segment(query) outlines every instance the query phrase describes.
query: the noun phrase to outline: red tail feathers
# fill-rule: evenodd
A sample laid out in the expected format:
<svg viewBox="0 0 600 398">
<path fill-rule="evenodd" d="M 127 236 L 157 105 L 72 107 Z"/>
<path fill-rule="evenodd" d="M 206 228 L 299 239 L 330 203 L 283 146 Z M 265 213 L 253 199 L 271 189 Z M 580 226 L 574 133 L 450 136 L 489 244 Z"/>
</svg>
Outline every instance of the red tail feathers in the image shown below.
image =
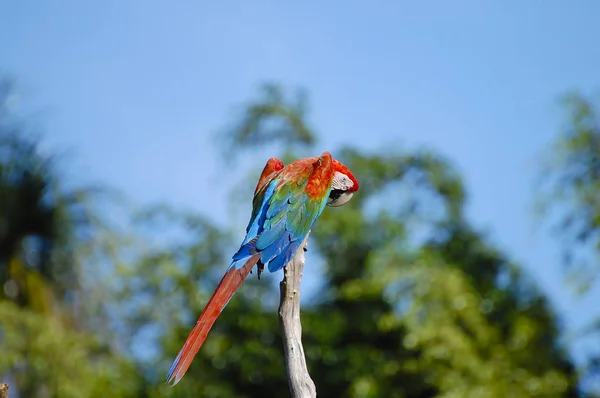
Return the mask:
<svg viewBox="0 0 600 398">
<path fill-rule="evenodd" d="M 206 339 L 211 328 L 222 311 L 257 262 L 260 258 L 260 253 L 253 256 L 239 269 L 232 267 L 223 277 L 198 319 L 197 323 L 188 336 L 183 346 L 171 367 L 167 375 L 168 383 L 174 385 L 179 382 L 186 372 L 196 354 Z"/>
</svg>

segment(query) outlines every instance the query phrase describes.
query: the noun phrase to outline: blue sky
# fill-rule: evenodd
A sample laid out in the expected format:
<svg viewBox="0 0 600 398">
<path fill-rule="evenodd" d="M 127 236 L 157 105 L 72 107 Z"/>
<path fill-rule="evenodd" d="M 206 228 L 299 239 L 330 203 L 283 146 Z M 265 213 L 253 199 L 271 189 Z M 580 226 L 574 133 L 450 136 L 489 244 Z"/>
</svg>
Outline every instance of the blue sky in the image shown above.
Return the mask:
<svg viewBox="0 0 600 398">
<path fill-rule="evenodd" d="M 428 146 L 451 158 L 462 174 L 470 195 L 468 213 L 475 225 L 488 232 L 495 243 L 525 267 L 549 295 L 564 320 L 575 328 L 598 314 L 599 291 L 575 301 L 563 281 L 558 260 L 558 241 L 534 226 L 531 182 L 541 155 L 557 133 L 563 119 L 557 100 L 567 89 L 589 93 L 600 90 L 599 1 L 479 1 L 425 2 L 381 1 L 278 2 L 272 1 L 175 2 L 125 1 L 82 2 L 76 1 L 36 2 L 25 0 L 0 3 L 0 68 L 17 76 L 26 106 L 46 109 L 43 118 L 49 144 L 55 148 L 71 148 L 74 179 L 110 183 L 141 203 L 162 200 L 200 210 L 225 223 L 229 221 L 227 188 L 218 178 L 224 173 L 214 145 L 215 133 L 232 117 L 233 106 L 253 96 L 259 83 L 269 79 L 310 90 L 311 120 L 321 137 L 316 153 L 348 144 L 374 150 L 396 145 L 412 148 Z M 252 167 L 262 164 L 272 153 L 257 153 Z"/>
</svg>

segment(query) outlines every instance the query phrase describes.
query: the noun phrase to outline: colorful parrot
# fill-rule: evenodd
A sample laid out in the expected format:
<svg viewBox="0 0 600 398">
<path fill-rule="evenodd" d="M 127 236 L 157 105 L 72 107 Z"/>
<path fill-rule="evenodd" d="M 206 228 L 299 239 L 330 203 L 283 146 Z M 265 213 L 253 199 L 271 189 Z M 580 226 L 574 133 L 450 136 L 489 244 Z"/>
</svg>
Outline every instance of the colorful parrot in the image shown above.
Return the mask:
<svg viewBox="0 0 600 398">
<path fill-rule="evenodd" d="M 246 232 L 245 238 L 222 279 L 202 312 L 167 374 L 168 384 L 175 385 L 181 380 L 221 312 L 256 264 L 259 279 L 266 265 L 271 273 L 283 268 L 293 257 L 326 205 L 334 207 L 341 206 L 348 202 L 358 189 L 359 185 L 352 173 L 340 162 L 332 158 L 330 152 L 324 152 L 321 156 L 297 160 L 286 166 L 277 158 L 269 159 L 261 175 L 254 193 L 252 214 Z"/>
</svg>

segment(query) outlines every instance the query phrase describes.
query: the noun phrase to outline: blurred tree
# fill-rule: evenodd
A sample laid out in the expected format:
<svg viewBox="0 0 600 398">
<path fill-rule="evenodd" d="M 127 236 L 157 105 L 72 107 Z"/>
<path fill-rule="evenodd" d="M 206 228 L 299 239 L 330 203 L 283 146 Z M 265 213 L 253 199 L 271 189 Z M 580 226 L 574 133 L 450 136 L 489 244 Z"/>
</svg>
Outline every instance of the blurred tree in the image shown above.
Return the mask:
<svg viewBox="0 0 600 398">
<path fill-rule="evenodd" d="M 174 210 L 166 206 L 157 206 L 145 209 L 136 215 L 133 225 L 137 232 L 135 247 L 144 249 L 132 253 L 132 259 L 118 269 L 122 283 L 114 285 L 114 297 L 119 305 L 114 310 L 115 317 L 133 355 L 142 359 L 141 365 L 152 387 L 149 391 L 150 396 L 193 396 L 222 397 L 285 396 L 287 391 L 280 346 L 275 343 L 278 332 L 278 321 L 273 312 L 264 310 L 260 303 L 272 286 L 252 278 L 245 282 L 247 287 L 237 294 L 220 317 L 202 351 L 207 355 L 198 355 L 185 382 L 173 388 L 165 386 L 165 374 L 196 318 L 221 277 L 228 260 L 224 255 L 231 246 L 229 237 L 200 216 Z"/>
<path fill-rule="evenodd" d="M 107 226 L 85 197 L 66 190 L 52 162 L 39 154 L 35 140 L 14 133 L 0 135 L 0 166 L 2 269 L 3 296 L 0 301 L 0 327 L 0 373 L 10 371 L 18 378 L 18 388 L 28 396 L 131 396 L 276 397 L 289 396 L 276 311 L 278 295 L 273 282 L 281 277 L 249 278 L 224 311 L 185 379 L 175 388 L 166 387 L 163 376 L 222 274 L 240 237 L 234 239 L 201 215 L 159 205 L 126 213 L 126 236 Z M 578 376 L 559 342 L 560 330 L 549 304 L 522 272 L 470 225 L 463 215 L 466 193 L 459 175 L 447 160 L 430 151 L 368 153 L 349 146 L 333 153 L 351 168 L 361 183 L 361 191 L 345 208 L 325 210 L 312 234 L 308 270 L 322 265 L 325 275 L 318 298 L 303 308 L 303 333 L 309 368 L 321 396 L 350 397 L 577 397 Z M 230 150 L 236 153 L 260 144 L 281 143 L 285 159 L 305 155 L 318 138 L 306 122 L 306 97 L 290 100 L 278 85 L 266 85 L 260 98 L 243 106 L 241 118 L 224 137 Z M 71 297 L 79 297 L 86 305 L 73 318 L 82 321 L 77 329 L 51 311 L 42 316 L 38 308 L 63 308 Z M 8 264 L 16 260 L 21 274 L 36 273 L 44 289 L 18 281 Z M 35 251 L 41 259 L 28 263 L 26 242 L 31 239 L 48 242 L 47 252 Z M 54 304 L 38 307 L 34 304 L 43 290 L 51 295 Z M 20 132 L 4 112 L 0 131 Z M 244 181 L 248 197 L 254 187 L 247 177 Z M 37 261 L 48 261 L 44 272 Z M 124 362 L 121 349 L 129 358 Z"/>
<path fill-rule="evenodd" d="M 554 229 L 563 242 L 565 264 L 571 267 L 576 266 L 580 275 L 579 282 L 585 282 L 580 288 L 584 291 L 589 287 L 589 283 L 600 268 L 600 194 L 600 122 L 596 108 L 591 100 L 577 94 L 570 94 L 565 96 L 563 101 L 568 117 L 564 130 L 554 144 L 549 158 L 545 163 L 541 173 L 540 211 L 557 222 Z"/>
<path fill-rule="evenodd" d="M 138 397 L 142 392 L 142 381 L 135 368 L 122 357 L 116 356 L 104 345 L 100 344 L 93 334 L 74 331 L 66 327 L 54 317 L 43 316 L 36 312 L 22 308 L 3 299 L 0 303 L 0 318 L 2 322 L 0 329 L 0 376 L 9 371 L 16 384 L 10 388 L 22 397 L 54 397 L 69 398 L 92 397 Z"/>
<path fill-rule="evenodd" d="M 561 240 L 568 277 L 581 295 L 593 288 L 598 288 L 597 279 L 600 274 L 600 125 L 599 106 L 592 99 L 572 92 L 562 99 L 567 115 L 567 121 L 561 133 L 554 143 L 549 157 L 543 165 L 540 175 L 539 208 L 540 214 L 552 222 L 556 236 Z M 585 370 L 586 378 L 590 380 L 600 380 L 600 354 L 589 351 L 588 356 L 588 365 Z M 584 331 L 582 337 L 586 338 L 593 337 L 597 342 L 600 335 L 600 321 L 596 321 Z M 600 384 L 596 381 L 595 387 L 600 395 Z"/>
<path fill-rule="evenodd" d="M 104 228 L 92 203 L 98 198 L 98 190 L 86 189 L 65 189 L 64 181 L 56 168 L 54 158 L 41 153 L 37 139 L 30 133 L 28 123 L 13 109 L 16 96 L 12 79 L 1 78 L 0 86 L 0 320 L 0 375 L 9 374 L 17 381 L 12 390 L 24 397 L 59 397 L 105 396 L 106 392 L 112 392 L 111 396 L 135 396 L 136 387 L 141 381 L 133 367 L 109 349 L 108 337 L 103 342 L 87 329 L 87 310 L 93 296 L 84 284 L 83 275 L 95 272 L 93 267 L 86 268 L 90 253 L 100 251 Z M 101 315 L 95 314 L 89 321 Z"/>
<path fill-rule="evenodd" d="M 429 151 L 377 153 L 366 153 L 351 147 L 333 152 L 358 175 L 362 191 L 342 210 L 326 210 L 313 231 L 309 251 L 318 253 L 325 268 L 325 279 L 317 301 L 303 308 L 303 333 L 308 364 L 320 396 L 353 397 L 532 397 L 579 397 L 576 371 L 559 341 L 560 329 L 547 301 L 520 270 L 470 226 L 463 215 L 466 189 L 448 161 Z M 118 301 L 128 303 L 122 316 L 133 341 L 140 341 L 142 331 L 148 330 L 161 347 L 147 364 L 152 396 L 259 397 L 288 395 L 276 314 L 276 295 L 271 284 L 251 277 L 223 313 L 183 382 L 172 390 L 162 386 L 166 370 L 229 261 L 222 249 L 229 246 L 215 227 L 190 215 L 183 217 L 170 214 L 184 232 L 175 233 L 174 243 L 159 245 L 153 243 L 128 266 Z M 232 148 L 241 151 L 258 143 L 282 143 L 288 157 L 294 153 L 296 143 L 310 145 L 316 141 L 313 131 L 304 124 L 305 114 L 296 114 L 293 106 L 281 100 L 283 90 L 270 85 L 267 98 L 248 104 L 242 120 L 225 136 Z M 308 262 L 306 270 L 318 265 Z M 184 241 L 176 236 L 192 237 Z"/>
<path fill-rule="evenodd" d="M 30 131 L 26 122 L 10 109 L 16 97 L 12 81 L 6 78 L 0 81 L 0 264 L 1 276 L 0 283 L 3 287 L 0 298 L 10 300 L 23 307 L 28 307 L 40 312 L 51 313 L 56 310 L 55 306 L 65 302 L 69 291 L 74 292 L 79 286 L 80 271 L 76 258 L 78 249 L 91 241 L 95 228 L 101 228 L 100 220 L 93 208 L 93 198 L 99 193 L 97 189 L 64 189 L 55 166 L 55 158 L 42 154 L 39 148 L 39 140 Z"/>
<path fill-rule="evenodd" d="M 309 146 L 315 142 L 316 138 L 307 122 L 308 103 L 306 93 L 302 90 L 298 90 L 293 98 L 286 96 L 284 90 L 275 83 L 266 83 L 261 86 L 259 98 L 244 105 L 241 110 L 239 117 L 225 134 L 224 142 L 228 157 L 236 154 L 231 152 L 231 148 L 258 148 L 275 141 L 285 144 L 288 149 L 302 145 Z"/>
</svg>

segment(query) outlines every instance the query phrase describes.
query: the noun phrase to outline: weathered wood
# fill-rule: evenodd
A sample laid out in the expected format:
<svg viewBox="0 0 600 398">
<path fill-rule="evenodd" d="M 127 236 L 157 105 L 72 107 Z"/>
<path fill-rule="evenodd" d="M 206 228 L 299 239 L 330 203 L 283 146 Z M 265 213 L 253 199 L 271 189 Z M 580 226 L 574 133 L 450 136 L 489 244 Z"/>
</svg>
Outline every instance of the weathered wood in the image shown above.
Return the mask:
<svg viewBox="0 0 600 398">
<path fill-rule="evenodd" d="M 309 232 L 295 256 L 284 268 L 284 277 L 280 284 L 280 296 L 279 317 L 282 334 L 288 381 L 292 398 L 316 398 L 316 387 L 308 372 L 301 338 L 302 330 L 300 316 L 300 286 L 305 259 L 305 253 L 310 232 Z"/>
<path fill-rule="evenodd" d="M 8 384 L 0 384 L 0 398 L 8 398 L 8 390 L 9 388 Z"/>
</svg>

